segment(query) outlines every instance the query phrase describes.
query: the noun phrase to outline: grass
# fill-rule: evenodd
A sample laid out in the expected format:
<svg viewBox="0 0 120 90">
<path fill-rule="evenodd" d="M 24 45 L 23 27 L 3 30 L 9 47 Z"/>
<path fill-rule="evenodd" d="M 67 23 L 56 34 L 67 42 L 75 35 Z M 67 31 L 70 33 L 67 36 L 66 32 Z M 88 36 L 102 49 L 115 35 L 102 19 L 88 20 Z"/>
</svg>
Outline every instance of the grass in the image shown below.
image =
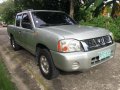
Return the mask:
<svg viewBox="0 0 120 90">
<path fill-rule="evenodd" d="M 0 90 L 17 90 L 14 83 L 11 81 L 11 78 L 9 73 L 6 67 L 5 66 L 5 65 L 2 58 L 0 58 Z"/>
</svg>

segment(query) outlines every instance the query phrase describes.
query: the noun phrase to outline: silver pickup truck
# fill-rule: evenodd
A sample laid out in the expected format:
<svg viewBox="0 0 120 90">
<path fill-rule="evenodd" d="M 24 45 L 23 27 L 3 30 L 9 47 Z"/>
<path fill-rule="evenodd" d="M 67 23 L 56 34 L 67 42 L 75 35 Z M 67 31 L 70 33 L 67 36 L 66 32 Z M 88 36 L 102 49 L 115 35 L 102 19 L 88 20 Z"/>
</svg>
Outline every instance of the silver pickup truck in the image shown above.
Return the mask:
<svg viewBox="0 0 120 90">
<path fill-rule="evenodd" d="M 10 41 L 12 46 L 14 50 L 19 50 L 21 46 L 36 56 L 36 59 L 40 68 L 40 70 L 43 76 L 47 79 L 51 79 L 57 77 L 59 74 L 59 70 L 70 72 L 75 71 L 83 71 L 107 61 L 112 58 L 113 58 L 115 52 L 115 48 L 116 46 L 114 40 L 113 42 L 113 37 L 112 33 L 105 29 L 96 27 L 88 26 L 83 26 L 79 25 L 71 18 L 65 13 L 60 11 L 40 10 L 26 10 L 16 15 L 15 25 L 9 25 L 7 30 L 10 37 Z"/>
</svg>

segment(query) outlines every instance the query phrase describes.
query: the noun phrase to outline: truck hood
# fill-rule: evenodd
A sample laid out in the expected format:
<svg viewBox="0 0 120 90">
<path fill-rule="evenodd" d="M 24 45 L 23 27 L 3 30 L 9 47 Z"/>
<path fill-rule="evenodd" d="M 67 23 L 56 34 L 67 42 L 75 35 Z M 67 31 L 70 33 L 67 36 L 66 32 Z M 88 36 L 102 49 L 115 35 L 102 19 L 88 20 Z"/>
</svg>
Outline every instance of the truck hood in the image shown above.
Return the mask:
<svg viewBox="0 0 120 90">
<path fill-rule="evenodd" d="M 63 36 L 65 39 L 69 38 L 73 38 L 79 40 L 81 40 L 93 38 L 102 36 L 109 35 L 109 31 L 103 28 L 101 28 L 89 26 L 74 25 L 63 25 L 61 26 L 57 26 L 47 27 L 49 31 L 50 29 L 50 31 Z"/>
</svg>

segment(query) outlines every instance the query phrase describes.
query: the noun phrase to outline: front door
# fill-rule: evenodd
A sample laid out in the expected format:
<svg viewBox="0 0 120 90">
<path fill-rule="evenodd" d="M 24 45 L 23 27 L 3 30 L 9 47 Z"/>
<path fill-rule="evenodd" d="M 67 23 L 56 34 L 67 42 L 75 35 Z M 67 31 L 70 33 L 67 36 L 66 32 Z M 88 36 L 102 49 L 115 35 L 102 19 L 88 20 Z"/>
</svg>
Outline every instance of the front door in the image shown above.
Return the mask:
<svg viewBox="0 0 120 90">
<path fill-rule="evenodd" d="M 21 24 L 23 29 L 21 33 L 21 37 L 23 45 L 23 47 L 27 49 L 28 50 L 33 53 L 34 52 L 35 44 L 35 30 L 33 28 L 33 24 L 32 26 L 31 20 L 28 14 L 26 13 L 23 14 L 22 23 Z"/>
</svg>

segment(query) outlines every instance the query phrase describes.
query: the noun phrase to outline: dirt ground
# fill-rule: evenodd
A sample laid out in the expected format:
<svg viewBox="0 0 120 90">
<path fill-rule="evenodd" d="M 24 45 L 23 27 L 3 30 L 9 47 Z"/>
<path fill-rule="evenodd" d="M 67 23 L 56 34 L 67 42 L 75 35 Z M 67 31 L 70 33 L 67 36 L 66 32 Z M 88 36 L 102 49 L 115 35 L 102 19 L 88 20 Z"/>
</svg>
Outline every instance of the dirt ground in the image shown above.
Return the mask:
<svg viewBox="0 0 120 90">
<path fill-rule="evenodd" d="M 49 81 L 44 79 L 40 73 L 39 69 L 35 60 L 35 57 L 27 51 L 23 49 L 19 51 L 14 51 L 11 47 L 9 41 L 8 36 L 6 32 L 6 28 L 0 28 L 0 51 L 10 72 L 13 77 L 13 81 L 16 82 L 16 83 L 19 88 L 19 90 L 120 90 L 120 44 L 117 43 L 116 55 L 115 55 L 114 59 L 111 60 L 98 66 L 91 69 L 83 73 L 77 72 L 68 73 L 64 72 L 61 72 L 59 77 L 55 79 Z"/>
</svg>

